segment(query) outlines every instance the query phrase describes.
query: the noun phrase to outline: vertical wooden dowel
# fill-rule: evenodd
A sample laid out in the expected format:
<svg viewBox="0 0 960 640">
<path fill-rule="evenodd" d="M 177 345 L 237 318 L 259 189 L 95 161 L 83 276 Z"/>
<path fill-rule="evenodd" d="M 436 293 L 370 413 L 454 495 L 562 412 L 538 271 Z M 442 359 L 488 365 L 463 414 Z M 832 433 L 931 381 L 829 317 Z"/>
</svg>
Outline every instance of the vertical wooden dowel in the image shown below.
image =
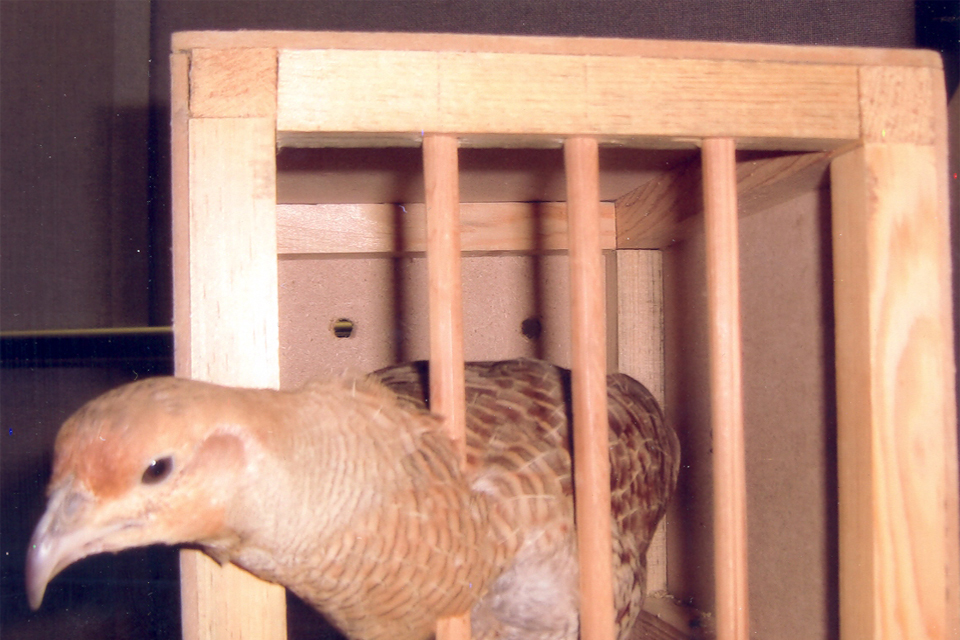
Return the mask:
<svg viewBox="0 0 960 640">
<path fill-rule="evenodd" d="M 703 176 L 709 320 L 711 399 L 713 438 L 714 528 L 717 640 L 745 640 L 749 634 L 746 530 L 747 526 L 742 391 L 738 231 L 735 147 L 733 139 L 706 139 L 703 143 Z"/>
<path fill-rule="evenodd" d="M 575 500 L 580 570 L 581 614 L 581 639 L 586 640 L 611 640 L 615 637 L 613 597 L 610 472 L 606 385 L 606 360 L 604 264 L 600 241 L 598 143 L 592 138 L 575 137 L 567 140 L 564 147 L 567 194 L 572 324 L 572 378 L 574 445 Z"/>
<path fill-rule="evenodd" d="M 430 367 L 430 386 L 431 410 L 444 417 L 448 431 L 456 443 L 462 461 L 465 445 L 465 417 L 462 306 L 458 158 L 458 142 L 456 137 L 447 135 L 425 135 L 423 142 L 424 166 L 427 218 L 427 252 L 429 299 Z"/>
<path fill-rule="evenodd" d="M 465 405 L 462 316 L 461 259 L 458 159 L 458 140 L 455 136 L 428 134 L 423 139 L 424 172 L 427 216 L 427 250 L 429 305 L 430 373 L 429 379 L 431 411 L 442 416 L 449 434 L 456 446 L 462 466 L 465 454 Z M 470 617 L 468 612 L 462 615 L 438 620 L 436 640 L 470 640 Z"/>
</svg>

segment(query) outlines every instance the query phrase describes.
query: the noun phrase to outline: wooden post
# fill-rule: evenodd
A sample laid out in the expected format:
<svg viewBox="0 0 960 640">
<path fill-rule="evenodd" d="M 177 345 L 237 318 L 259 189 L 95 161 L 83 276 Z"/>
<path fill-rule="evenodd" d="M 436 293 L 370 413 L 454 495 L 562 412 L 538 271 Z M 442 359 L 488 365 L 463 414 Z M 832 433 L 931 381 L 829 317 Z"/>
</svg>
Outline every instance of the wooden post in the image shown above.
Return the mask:
<svg viewBox="0 0 960 640">
<path fill-rule="evenodd" d="M 458 156 L 458 140 L 455 136 L 427 134 L 423 140 L 423 149 L 427 220 L 427 246 L 430 346 L 430 410 L 443 417 L 447 430 L 456 446 L 462 467 L 465 460 L 465 410 L 460 233 Z M 464 615 L 440 619 L 437 626 L 437 640 L 470 640 L 470 617 L 467 611 Z"/>
<path fill-rule="evenodd" d="M 703 174 L 710 355 L 711 403 L 713 434 L 714 538 L 717 630 L 717 640 L 745 640 L 749 635 L 746 527 L 746 492 L 743 424 L 740 317 L 738 226 L 735 147 L 733 139 L 718 138 L 703 140 Z"/>
<path fill-rule="evenodd" d="M 841 634 L 842 638 L 956 638 L 959 631 L 947 623 L 957 615 L 945 605 L 955 597 L 957 585 L 947 583 L 954 569 L 957 540 L 948 534 L 956 529 L 948 506 L 957 489 L 947 481 L 953 474 L 943 453 L 951 448 L 950 432 L 955 429 L 952 348 L 949 295 L 949 224 L 945 203 L 937 205 L 937 159 L 933 145 L 869 143 L 833 161 L 832 174 L 838 414 Z"/>
<path fill-rule="evenodd" d="M 571 294 L 573 427 L 575 500 L 580 570 L 581 613 L 580 618 L 581 637 L 585 640 L 611 640 L 615 637 L 613 595 L 610 474 L 606 379 L 606 342 L 604 264 L 600 241 L 598 142 L 593 138 L 573 137 L 566 140 L 564 147 L 567 195 Z"/>
<path fill-rule="evenodd" d="M 941 74 L 928 69 L 864 66 L 859 71 L 862 145 L 836 159 L 831 166 L 838 424 L 840 559 L 840 617 L 842 638 L 960 638 L 956 422 L 951 295 L 945 99 Z"/>
<path fill-rule="evenodd" d="M 240 386 L 277 387 L 279 383 L 279 356 L 276 233 L 275 116 L 269 112 L 238 115 L 226 107 L 217 117 L 196 117 L 188 87 L 189 77 L 205 71 L 185 54 L 175 54 L 172 59 L 173 122 L 172 133 L 173 189 L 175 370 L 178 376 Z M 224 640 L 240 638 L 278 640 L 286 639 L 286 592 L 278 585 L 267 583 L 232 565 L 221 566 L 200 551 L 181 551 L 181 588 L 183 635 L 188 640 Z M 268 67 L 276 52 L 260 51 L 255 56 Z M 227 64 L 227 68 L 242 75 L 246 67 Z M 241 108 L 249 111 L 249 106 L 240 101 Z"/>
</svg>

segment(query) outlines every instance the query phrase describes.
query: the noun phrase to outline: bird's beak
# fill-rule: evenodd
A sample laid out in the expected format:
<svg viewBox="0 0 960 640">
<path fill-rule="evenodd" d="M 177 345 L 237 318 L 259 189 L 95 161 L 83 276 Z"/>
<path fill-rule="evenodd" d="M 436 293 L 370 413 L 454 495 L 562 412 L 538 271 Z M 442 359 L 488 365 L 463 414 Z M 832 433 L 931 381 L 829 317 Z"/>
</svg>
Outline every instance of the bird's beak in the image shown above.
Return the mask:
<svg viewBox="0 0 960 640">
<path fill-rule="evenodd" d="M 76 561 L 93 554 L 109 550 L 106 539 L 123 526 L 114 524 L 100 525 L 93 521 L 94 503 L 90 496 L 68 484 L 57 489 L 50 495 L 46 510 L 32 535 L 26 561 L 26 585 L 30 609 L 37 610 L 41 603 L 48 583 L 61 571 Z"/>
</svg>

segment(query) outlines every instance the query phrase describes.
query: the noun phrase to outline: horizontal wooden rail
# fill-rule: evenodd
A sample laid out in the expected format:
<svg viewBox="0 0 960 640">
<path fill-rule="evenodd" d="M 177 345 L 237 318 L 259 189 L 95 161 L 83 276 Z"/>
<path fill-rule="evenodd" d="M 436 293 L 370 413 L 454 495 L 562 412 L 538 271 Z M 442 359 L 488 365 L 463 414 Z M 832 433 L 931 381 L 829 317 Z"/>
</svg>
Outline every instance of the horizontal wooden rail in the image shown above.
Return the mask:
<svg viewBox="0 0 960 640">
<path fill-rule="evenodd" d="M 558 137 L 593 134 L 617 141 L 648 136 L 664 139 L 726 135 L 774 141 L 779 148 L 795 148 L 790 141 L 805 140 L 801 148 L 825 148 L 860 137 L 856 66 L 830 64 L 660 58 L 633 56 L 586 56 L 504 52 L 478 55 L 456 51 L 322 49 L 278 50 L 277 125 L 280 132 L 296 132 L 300 144 L 312 144 L 305 134 L 316 131 L 320 145 L 329 134 L 406 135 L 412 139 L 422 130 L 446 133 L 470 132 L 472 137 L 516 135 Z"/>
<path fill-rule="evenodd" d="M 426 207 L 422 204 L 277 204 L 278 228 L 278 253 L 282 254 L 353 254 L 421 252 L 426 250 Z M 506 202 L 502 203 L 460 203 L 460 247 L 464 251 L 519 251 L 530 252 L 568 249 L 566 203 L 547 202 L 543 203 Z M 604 250 L 615 249 L 614 203 L 600 203 L 601 245 Z"/>
</svg>

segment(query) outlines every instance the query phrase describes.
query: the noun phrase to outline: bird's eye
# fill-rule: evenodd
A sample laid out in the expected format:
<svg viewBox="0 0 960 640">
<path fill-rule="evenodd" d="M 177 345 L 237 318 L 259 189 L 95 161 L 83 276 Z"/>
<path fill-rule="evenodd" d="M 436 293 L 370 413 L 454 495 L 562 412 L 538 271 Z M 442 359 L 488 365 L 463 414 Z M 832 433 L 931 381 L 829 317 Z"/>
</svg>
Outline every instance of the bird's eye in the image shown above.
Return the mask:
<svg viewBox="0 0 960 640">
<path fill-rule="evenodd" d="M 151 461 L 143 473 L 141 480 L 142 484 L 156 484 L 161 482 L 168 477 L 173 468 L 173 461 L 171 456 L 165 456 Z"/>
</svg>

